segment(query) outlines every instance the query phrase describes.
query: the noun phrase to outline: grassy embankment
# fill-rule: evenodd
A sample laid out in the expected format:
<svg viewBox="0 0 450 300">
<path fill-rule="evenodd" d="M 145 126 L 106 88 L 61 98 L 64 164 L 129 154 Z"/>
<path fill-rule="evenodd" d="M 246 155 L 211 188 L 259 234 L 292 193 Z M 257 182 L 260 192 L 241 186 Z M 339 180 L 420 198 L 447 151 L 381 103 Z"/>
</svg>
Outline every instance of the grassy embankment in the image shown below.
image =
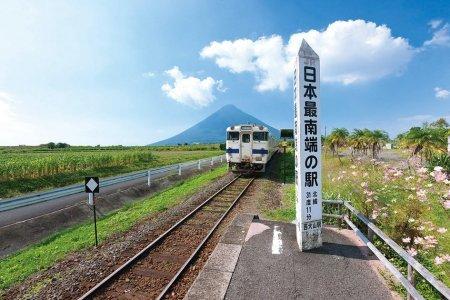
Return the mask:
<svg viewBox="0 0 450 300">
<path fill-rule="evenodd" d="M 221 154 L 218 145 L 195 145 L 191 146 L 159 147 L 72 147 L 61 149 L 51 149 L 40 147 L 6 147 L 0 148 L 0 198 L 6 198 L 29 192 L 60 187 L 81 182 L 85 176 L 94 175 L 106 177 L 144 169 L 204 158 Z"/>
<path fill-rule="evenodd" d="M 443 208 L 442 197 L 448 190 L 448 186 L 441 182 L 435 182 L 434 178 L 428 175 L 428 171 L 422 174 L 418 173 L 416 168 L 402 169 L 398 166 L 403 161 L 385 163 L 372 161 L 367 159 L 357 160 L 342 158 L 342 164 L 337 158 L 326 155 L 323 159 L 323 199 L 345 199 L 349 201 L 359 210 L 367 216 L 372 217 L 377 225 L 400 245 L 406 249 L 413 249 L 418 252 L 415 258 L 447 285 L 450 285 L 450 262 L 438 261 L 446 254 L 450 254 L 450 211 Z M 283 202 L 281 207 L 266 214 L 275 220 L 290 221 L 295 218 L 294 158 L 292 152 L 285 155 L 286 163 L 287 184 L 283 188 Z M 406 264 L 380 240 L 375 240 L 376 244 L 392 262 L 406 274 Z M 421 278 L 417 275 L 417 287 L 426 299 L 439 299 L 437 293 Z M 395 289 L 404 294 L 404 290 L 395 285 Z M 282 166 L 280 162 L 279 176 L 282 177 Z"/>
<path fill-rule="evenodd" d="M 65 258 L 68 254 L 92 247 L 92 222 L 87 222 L 73 228 L 60 232 L 40 243 L 27 248 L 0 260 L 0 296 L 3 291 L 12 285 L 22 281 L 31 275 L 39 271 L 47 269 L 57 262 Z M 155 213 L 163 211 L 179 203 L 188 197 L 199 191 L 209 183 L 224 175 L 228 171 L 224 166 L 213 170 L 204 174 L 198 175 L 160 193 L 151 197 L 129 205 L 100 219 L 98 223 L 99 242 L 102 243 L 114 234 L 127 231 L 134 225 L 141 220 Z"/>
</svg>

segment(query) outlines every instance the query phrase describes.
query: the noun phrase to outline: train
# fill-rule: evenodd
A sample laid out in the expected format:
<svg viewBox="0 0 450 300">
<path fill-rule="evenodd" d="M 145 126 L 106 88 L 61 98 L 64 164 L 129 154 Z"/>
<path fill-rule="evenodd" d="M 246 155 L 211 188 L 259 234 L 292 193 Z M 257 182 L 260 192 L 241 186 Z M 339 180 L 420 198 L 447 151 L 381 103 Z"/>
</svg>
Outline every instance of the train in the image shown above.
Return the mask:
<svg viewBox="0 0 450 300">
<path fill-rule="evenodd" d="M 265 172 L 266 166 L 268 162 L 277 149 L 277 144 L 274 138 L 270 134 L 269 130 L 266 126 L 258 125 L 243 124 L 231 126 L 226 129 L 226 158 L 229 170 L 236 172 Z"/>
</svg>

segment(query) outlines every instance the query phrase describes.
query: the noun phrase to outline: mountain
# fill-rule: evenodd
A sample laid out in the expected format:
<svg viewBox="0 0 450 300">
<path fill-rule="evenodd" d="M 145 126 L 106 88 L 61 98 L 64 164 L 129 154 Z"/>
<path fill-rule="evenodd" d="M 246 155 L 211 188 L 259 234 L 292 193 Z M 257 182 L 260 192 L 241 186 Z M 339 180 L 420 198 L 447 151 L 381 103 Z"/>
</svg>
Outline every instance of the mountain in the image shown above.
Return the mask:
<svg viewBox="0 0 450 300">
<path fill-rule="evenodd" d="M 250 124 L 263 125 L 269 128 L 270 133 L 273 137 L 278 139 L 280 135 L 280 131 L 279 130 L 268 125 L 262 121 L 244 112 L 233 105 L 226 105 L 205 119 L 195 125 L 176 135 L 170 138 L 157 142 L 151 145 L 175 145 L 181 143 L 208 143 L 225 142 L 226 128 L 232 125 L 243 124 Z"/>
</svg>

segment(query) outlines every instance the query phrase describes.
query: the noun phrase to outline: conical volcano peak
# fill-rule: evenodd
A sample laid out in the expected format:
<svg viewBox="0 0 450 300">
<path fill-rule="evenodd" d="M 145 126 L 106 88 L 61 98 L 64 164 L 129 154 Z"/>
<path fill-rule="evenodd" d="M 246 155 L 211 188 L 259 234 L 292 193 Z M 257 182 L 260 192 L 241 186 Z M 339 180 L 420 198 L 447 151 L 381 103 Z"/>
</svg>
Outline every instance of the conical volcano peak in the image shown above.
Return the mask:
<svg viewBox="0 0 450 300">
<path fill-rule="evenodd" d="M 165 140 L 163 140 L 153 144 L 154 145 L 172 145 L 188 143 L 188 144 L 197 143 L 223 143 L 225 140 L 226 132 L 226 128 L 233 125 L 242 124 L 250 124 L 263 125 L 269 128 L 270 134 L 276 138 L 279 138 L 279 130 L 252 116 L 244 112 L 232 104 L 227 104 L 219 109 L 203 120 L 179 134 Z"/>
</svg>

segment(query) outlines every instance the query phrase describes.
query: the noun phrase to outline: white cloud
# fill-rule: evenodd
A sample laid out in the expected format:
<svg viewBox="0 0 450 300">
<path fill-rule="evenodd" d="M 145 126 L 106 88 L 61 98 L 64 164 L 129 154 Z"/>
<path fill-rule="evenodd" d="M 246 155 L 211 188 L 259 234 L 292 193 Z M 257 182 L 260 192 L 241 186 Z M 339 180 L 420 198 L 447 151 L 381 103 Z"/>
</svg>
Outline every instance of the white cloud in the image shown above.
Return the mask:
<svg viewBox="0 0 450 300">
<path fill-rule="evenodd" d="M 434 30 L 433 35 L 431 39 L 424 42 L 424 46 L 450 46 L 449 24 L 447 23 L 440 28 L 442 21 L 434 24 L 430 24 L 431 28 Z M 438 30 L 436 29 L 439 28 Z"/>
<path fill-rule="evenodd" d="M 402 121 L 414 123 L 419 123 L 428 122 L 432 121 L 435 117 L 433 115 L 425 114 L 421 114 L 423 115 L 419 115 L 407 116 L 398 118 L 398 121 Z"/>
<path fill-rule="evenodd" d="M 443 20 L 439 19 L 436 19 L 429 21 L 428 25 L 432 28 L 430 29 L 435 29 L 437 28 L 442 24 Z"/>
<path fill-rule="evenodd" d="M 435 87 L 434 89 L 435 93 L 435 97 L 438 98 L 442 99 L 450 97 L 450 91 L 447 90 L 439 87 Z"/>
<path fill-rule="evenodd" d="M 193 106 L 204 107 L 211 103 L 215 98 L 213 93 L 215 88 L 220 91 L 225 91 L 222 80 L 216 80 L 211 77 L 206 77 L 205 79 L 201 79 L 191 76 L 185 76 L 176 65 L 173 68 L 164 72 L 174 80 L 173 85 L 165 82 L 161 87 L 168 97 L 180 103 L 181 103 Z"/>
<path fill-rule="evenodd" d="M 398 74 L 402 72 L 416 51 L 405 38 L 392 36 L 391 31 L 387 26 L 361 20 L 350 20 L 348 21 L 337 21 L 329 25 L 326 29 L 321 31 L 313 30 L 293 34 L 285 45 L 281 36 L 275 35 L 254 40 L 246 39 L 239 39 L 232 41 L 212 42 L 200 52 L 201 57 L 214 59 L 217 65 L 234 73 L 250 72 L 254 75 L 257 83 L 255 88 L 260 92 L 278 89 L 282 91 L 286 89 L 292 76 L 293 62 L 302 40 L 304 38 L 321 57 L 322 75 L 322 80 L 326 82 L 336 82 L 344 84 L 349 84 L 377 79 L 392 74 Z"/>
<path fill-rule="evenodd" d="M 150 72 L 146 72 L 141 75 L 145 78 L 151 78 L 157 75 L 153 72 L 149 71 Z"/>
</svg>

